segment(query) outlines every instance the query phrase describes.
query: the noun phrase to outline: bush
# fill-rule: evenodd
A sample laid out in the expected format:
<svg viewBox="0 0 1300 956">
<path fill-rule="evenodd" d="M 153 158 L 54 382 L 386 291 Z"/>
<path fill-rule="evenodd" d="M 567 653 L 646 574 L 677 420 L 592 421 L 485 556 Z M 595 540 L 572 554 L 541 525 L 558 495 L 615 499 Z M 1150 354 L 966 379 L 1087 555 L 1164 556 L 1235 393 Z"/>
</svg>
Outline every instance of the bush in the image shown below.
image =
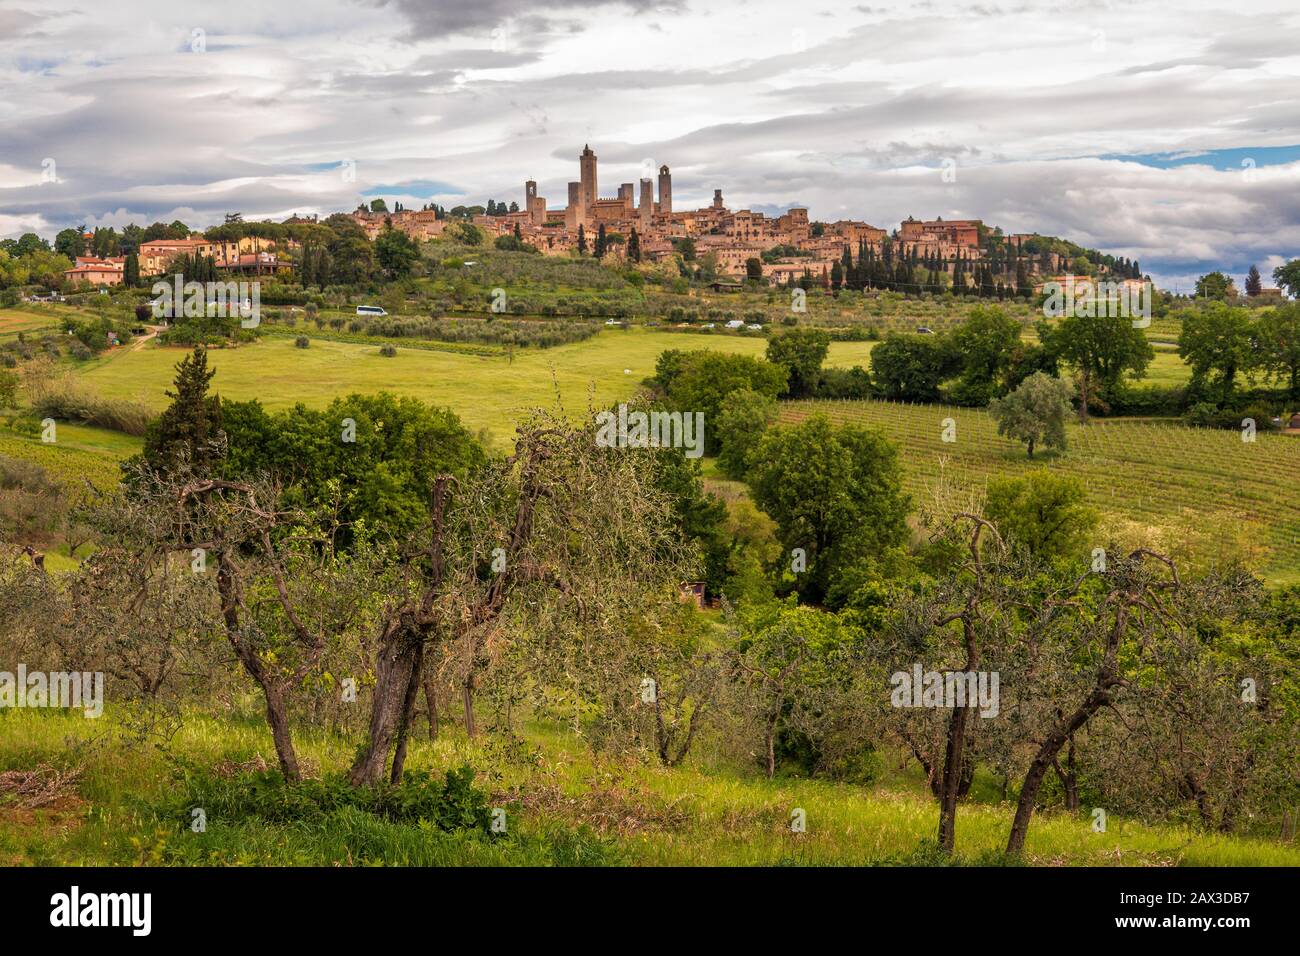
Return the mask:
<svg viewBox="0 0 1300 956">
<path fill-rule="evenodd" d="M 428 772 L 406 771 L 402 784 L 368 788 L 353 788 L 341 777 L 286 782 L 278 771 L 262 771 L 230 778 L 193 776 L 179 803 L 169 808 L 188 828 L 193 807 L 203 807 L 209 817 L 228 822 L 255 819 L 284 824 L 320 822 L 347 807 L 393 822 L 429 824 L 445 832 L 469 830 L 490 834 L 491 812 L 486 793 L 473 785 L 474 771 L 467 764 L 456 770 L 447 770 L 442 781 L 436 781 Z"/>
<path fill-rule="evenodd" d="M 396 347 L 390 344 L 385 344 L 379 349 L 380 355 L 387 357 L 394 357 L 397 355 L 397 351 Z"/>
<path fill-rule="evenodd" d="M 69 378 L 39 383 L 34 387 L 31 397 L 34 416 L 38 419 L 50 418 L 81 423 L 114 430 L 135 436 L 143 436 L 155 414 L 149 408 L 134 401 L 106 399 L 86 389 Z"/>
<path fill-rule="evenodd" d="M 310 339 L 306 336 L 299 336 L 295 338 L 295 347 L 305 349 L 310 347 Z"/>
</svg>

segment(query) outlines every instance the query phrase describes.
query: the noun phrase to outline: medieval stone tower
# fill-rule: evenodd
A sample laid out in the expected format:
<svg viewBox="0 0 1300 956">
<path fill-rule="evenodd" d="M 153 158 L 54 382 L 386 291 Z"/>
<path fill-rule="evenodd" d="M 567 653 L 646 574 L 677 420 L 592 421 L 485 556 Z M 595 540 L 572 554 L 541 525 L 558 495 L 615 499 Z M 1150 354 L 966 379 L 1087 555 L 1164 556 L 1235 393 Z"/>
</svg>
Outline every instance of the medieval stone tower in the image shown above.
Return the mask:
<svg viewBox="0 0 1300 956">
<path fill-rule="evenodd" d="M 597 157 L 587 144 L 580 155 L 580 170 L 581 196 L 584 206 L 589 210 L 593 208 L 598 197 L 597 166 Z"/>
<path fill-rule="evenodd" d="M 667 165 L 662 165 L 659 169 L 658 177 L 659 205 L 658 211 L 662 214 L 670 214 L 672 210 L 672 190 L 670 169 Z"/>
</svg>

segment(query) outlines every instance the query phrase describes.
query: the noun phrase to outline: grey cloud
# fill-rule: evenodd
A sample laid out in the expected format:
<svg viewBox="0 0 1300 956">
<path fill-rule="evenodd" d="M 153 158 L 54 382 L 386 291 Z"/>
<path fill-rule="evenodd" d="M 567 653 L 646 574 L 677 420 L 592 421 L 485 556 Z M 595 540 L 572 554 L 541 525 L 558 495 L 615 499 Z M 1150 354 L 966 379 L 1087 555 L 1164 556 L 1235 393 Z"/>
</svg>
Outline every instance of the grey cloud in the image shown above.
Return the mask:
<svg viewBox="0 0 1300 956">
<path fill-rule="evenodd" d="M 370 0 L 377 6 L 396 9 L 407 21 L 415 38 L 438 37 L 447 34 L 469 34 L 487 31 L 513 18 L 528 17 L 535 30 L 543 21 L 538 17 L 536 4 L 522 0 L 416 0 Z M 612 5 L 623 6 L 635 12 L 680 8 L 682 3 L 671 0 L 556 0 L 545 6 L 552 11 L 579 12 Z"/>
</svg>

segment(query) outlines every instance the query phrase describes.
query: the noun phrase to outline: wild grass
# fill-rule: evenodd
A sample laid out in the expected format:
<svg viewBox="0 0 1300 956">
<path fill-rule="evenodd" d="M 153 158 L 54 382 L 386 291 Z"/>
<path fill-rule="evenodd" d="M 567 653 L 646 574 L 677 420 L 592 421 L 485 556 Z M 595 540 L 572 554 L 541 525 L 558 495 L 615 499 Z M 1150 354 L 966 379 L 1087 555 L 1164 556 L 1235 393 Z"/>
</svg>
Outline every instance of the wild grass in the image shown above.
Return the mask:
<svg viewBox="0 0 1300 956">
<path fill-rule="evenodd" d="M 507 834 L 498 839 L 467 832 L 447 833 L 417 822 L 396 822 L 348 806 L 303 820 L 274 822 L 254 817 L 228 818 L 210 808 L 204 833 L 196 833 L 176 820 L 176 795 L 187 773 L 227 778 L 271 758 L 269 736 L 248 699 L 233 713 L 216 716 L 187 712 L 182 727 L 165 742 L 139 742 L 132 734 L 138 722 L 119 705 L 96 721 L 55 711 L 0 711 L 0 770 L 48 765 L 82 767 L 76 791 L 49 808 L 20 813 L 0 802 L 0 861 L 36 865 L 248 865 L 874 865 L 999 864 L 1013 808 L 983 786 L 960 808 L 956 857 L 947 862 L 932 849 L 938 811 L 915 772 L 894 767 L 870 787 L 785 777 L 768 782 L 754 767 L 734 766 L 705 754 L 671 770 L 633 758 L 595 757 L 565 729 L 542 723 L 523 724 L 514 747 L 468 739 L 452 726 L 436 741 L 415 737 L 407 766 L 437 774 L 466 762 L 477 770 L 476 782 L 506 814 Z M 1089 815 L 1043 812 L 1034 819 L 1023 864 L 1169 866 L 1300 865 L 1300 849 L 1292 844 L 1206 834 L 1179 826 L 1151 826 L 1111 815 L 1105 834 L 1092 832 Z M 306 767 L 319 776 L 343 771 L 356 742 L 300 728 L 296 737 Z M 806 833 L 791 831 L 791 813 L 800 808 L 806 816 Z"/>
</svg>

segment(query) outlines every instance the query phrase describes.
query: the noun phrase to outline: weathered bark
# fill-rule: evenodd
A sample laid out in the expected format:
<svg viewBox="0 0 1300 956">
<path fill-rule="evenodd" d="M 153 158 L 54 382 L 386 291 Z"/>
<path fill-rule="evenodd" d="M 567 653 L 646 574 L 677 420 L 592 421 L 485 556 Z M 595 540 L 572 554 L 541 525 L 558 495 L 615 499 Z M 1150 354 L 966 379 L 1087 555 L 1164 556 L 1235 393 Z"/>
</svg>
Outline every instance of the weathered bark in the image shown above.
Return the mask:
<svg viewBox="0 0 1300 956">
<path fill-rule="evenodd" d="M 964 704 L 956 704 L 950 719 L 945 760 L 942 776 L 940 794 L 940 818 L 938 841 L 944 851 L 951 854 L 955 846 L 955 825 L 957 805 L 960 795 L 961 781 L 965 771 L 966 727 L 970 708 Z M 974 627 L 975 604 L 972 597 L 962 618 L 966 657 L 965 672 L 974 672 L 979 663 L 979 653 Z"/>
<path fill-rule="evenodd" d="M 416 703 L 420 690 L 424 646 L 422 642 L 416 645 L 415 657 L 399 721 L 396 744 L 390 778 L 390 782 L 395 785 L 401 783 L 407 747 L 407 741 Z"/>
<path fill-rule="evenodd" d="M 1066 721 L 1057 724 L 1049 733 L 1040 746 L 1026 774 L 1021 790 L 1006 850 L 1008 855 L 1018 855 L 1022 853 L 1029 825 L 1046 772 L 1051 767 L 1068 738 L 1086 723 L 1099 709 L 1110 701 L 1109 689 L 1119 683 L 1118 679 L 1109 680 L 1103 677 L 1102 686 L 1096 687 Z"/>
<path fill-rule="evenodd" d="M 474 716 L 473 703 L 473 680 L 472 675 L 465 679 L 462 685 L 462 699 L 465 727 L 467 735 L 472 738 L 478 734 Z"/>
<path fill-rule="evenodd" d="M 380 639 L 367 747 L 358 755 L 349 774 L 349 781 L 355 786 L 378 784 L 383 777 L 389 752 L 397 734 L 422 637 L 411 631 L 409 619 L 391 621 Z"/>
<path fill-rule="evenodd" d="M 293 742 L 286 704 L 282 690 L 265 666 L 253 647 L 248 644 L 243 634 L 239 615 L 237 590 L 234 573 L 223 550 L 219 555 L 217 581 L 227 639 L 244 669 L 256 682 L 263 692 L 268 721 L 282 774 L 287 781 L 299 781 L 301 774 Z"/>
<path fill-rule="evenodd" d="M 420 602 L 416 605 L 405 603 L 385 619 L 377 644 L 376 681 L 367 743 L 349 771 L 349 782 L 354 786 L 375 785 L 382 781 L 390 747 L 400 735 L 403 747 L 419 683 L 424 644 L 433 625 L 432 609 L 443 580 L 444 569 L 442 556 L 447 477 L 442 475 L 435 483 L 433 492 L 431 542 L 426 554 L 430 563 Z M 401 766 L 394 763 L 394 779 L 400 779 Z"/>
</svg>

